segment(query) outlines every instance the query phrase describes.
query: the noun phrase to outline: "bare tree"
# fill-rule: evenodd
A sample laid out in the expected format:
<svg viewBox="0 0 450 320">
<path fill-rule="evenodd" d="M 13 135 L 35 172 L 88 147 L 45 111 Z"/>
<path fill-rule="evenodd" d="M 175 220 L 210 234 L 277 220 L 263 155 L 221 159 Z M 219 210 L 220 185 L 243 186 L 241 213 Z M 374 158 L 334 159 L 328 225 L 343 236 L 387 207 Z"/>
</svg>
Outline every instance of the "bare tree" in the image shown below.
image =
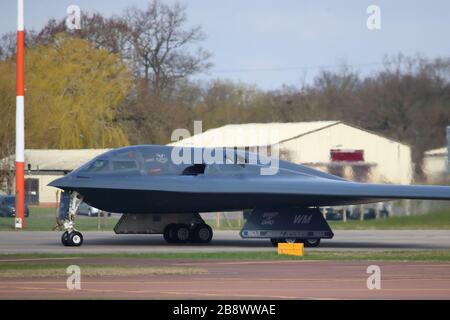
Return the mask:
<svg viewBox="0 0 450 320">
<path fill-rule="evenodd" d="M 8 58 L 14 55 L 16 50 L 16 41 L 15 37 L 16 37 L 15 33 L 11 32 L 3 34 L 0 38 L 0 60 L 3 60 Z"/>
<path fill-rule="evenodd" d="M 52 44 L 56 38 L 56 35 L 63 32 L 69 35 L 91 41 L 96 47 L 108 50 L 111 53 L 122 54 L 127 50 L 127 46 L 129 42 L 129 29 L 124 19 L 118 16 L 114 16 L 107 18 L 98 13 L 89 14 L 91 13 L 82 12 L 81 19 L 81 29 L 77 30 L 69 30 L 67 27 L 64 19 L 59 20 L 51 19 L 47 23 L 39 33 L 36 33 L 32 41 L 33 44 L 41 44 L 48 45 Z"/>
<path fill-rule="evenodd" d="M 131 144 L 165 144 L 170 142 L 171 132 L 176 128 L 185 128 L 192 124 L 191 112 L 186 112 L 186 107 L 175 102 L 162 100 L 156 95 L 152 89 L 144 83 L 138 83 L 134 88 L 121 108 L 118 120 L 126 129 Z"/>
<path fill-rule="evenodd" d="M 5 60 L 15 56 L 16 52 L 17 36 L 16 32 L 8 32 L 0 35 L 0 60 Z M 33 47 L 35 43 L 34 40 L 36 36 L 36 32 L 33 30 L 25 30 L 25 46 L 28 48 Z"/>
<path fill-rule="evenodd" d="M 450 59 L 442 59 L 430 60 L 419 57 L 406 57 L 402 55 L 394 57 L 388 57 L 385 62 L 386 68 L 375 77 L 366 79 L 361 94 L 366 108 L 361 120 L 366 127 L 412 145 L 417 180 L 423 178 L 421 168 L 423 157 L 423 152 L 429 149 L 440 147 L 445 144 L 445 126 L 450 123 L 450 111 L 448 107 L 450 99 Z"/>
<path fill-rule="evenodd" d="M 3 192 L 7 194 L 14 194 L 14 180 L 15 176 L 14 163 L 15 163 L 14 158 L 14 142 L 9 137 L 1 136 L 0 161 L 0 192 Z"/>
<path fill-rule="evenodd" d="M 204 35 L 199 26 L 189 28 L 185 26 L 187 21 L 186 8 L 177 3 L 172 6 L 164 4 L 157 0 L 153 0 L 148 5 L 147 9 L 143 11 L 132 7 L 126 11 L 126 19 L 131 31 L 131 54 L 136 64 L 136 72 L 143 78 L 146 83 L 150 83 L 158 95 L 162 93 L 164 89 L 174 84 L 177 80 L 185 78 L 193 74 L 204 71 L 211 67 L 210 59 L 211 54 L 199 47 L 195 50 L 190 46 L 204 39 Z"/>
</svg>

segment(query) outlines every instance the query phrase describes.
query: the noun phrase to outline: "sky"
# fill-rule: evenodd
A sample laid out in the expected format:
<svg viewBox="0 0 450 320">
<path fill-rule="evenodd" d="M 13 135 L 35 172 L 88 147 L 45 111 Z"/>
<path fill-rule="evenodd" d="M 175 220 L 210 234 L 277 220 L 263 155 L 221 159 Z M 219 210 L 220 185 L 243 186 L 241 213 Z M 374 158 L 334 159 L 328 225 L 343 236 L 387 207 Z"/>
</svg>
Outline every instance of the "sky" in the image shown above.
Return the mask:
<svg viewBox="0 0 450 320">
<path fill-rule="evenodd" d="M 208 74 L 196 76 L 200 79 L 223 78 L 255 85 L 263 89 L 276 89 L 284 85 L 300 86 L 302 82 L 311 82 L 320 70 L 335 70 L 345 62 L 365 76 L 382 68 L 382 60 L 385 55 L 405 54 L 412 55 L 420 54 L 430 58 L 450 56 L 450 1 L 446 0 L 370 0 L 319 0 L 313 1 L 287 0 L 178 0 L 187 7 L 189 25 L 201 25 L 207 38 L 201 45 L 213 54 L 212 60 L 214 67 Z M 148 0 L 25 0 L 25 23 L 27 28 L 40 29 L 49 18 L 65 18 L 68 5 L 77 5 L 84 11 L 99 12 L 107 16 L 120 13 L 127 7 L 145 8 Z M 0 33 L 16 30 L 16 0 L 0 0 Z M 381 13 L 381 30 L 368 30 L 366 23 L 369 15 L 366 11 L 369 5 L 378 5 Z M 171 5 L 176 0 L 163 0 Z"/>
</svg>

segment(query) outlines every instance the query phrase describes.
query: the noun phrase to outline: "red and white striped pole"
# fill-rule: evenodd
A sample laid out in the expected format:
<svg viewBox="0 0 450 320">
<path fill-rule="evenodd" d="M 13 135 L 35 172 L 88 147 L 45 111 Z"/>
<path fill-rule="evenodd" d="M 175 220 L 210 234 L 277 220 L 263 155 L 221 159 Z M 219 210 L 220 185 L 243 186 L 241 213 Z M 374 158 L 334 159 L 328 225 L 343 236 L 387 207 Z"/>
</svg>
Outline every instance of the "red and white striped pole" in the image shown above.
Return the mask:
<svg viewBox="0 0 450 320">
<path fill-rule="evenodd" d="M 17 42 L 16 80 L 16 159 L 16 211 L 15 228 L 19 230 L 25 228 L 25 217 L 24 213 L 25 203 L 24 180 L 24 146 L 25 142 L 24 135 L 24 0 L 18 0 L 18 19 Z"/>
</svg>

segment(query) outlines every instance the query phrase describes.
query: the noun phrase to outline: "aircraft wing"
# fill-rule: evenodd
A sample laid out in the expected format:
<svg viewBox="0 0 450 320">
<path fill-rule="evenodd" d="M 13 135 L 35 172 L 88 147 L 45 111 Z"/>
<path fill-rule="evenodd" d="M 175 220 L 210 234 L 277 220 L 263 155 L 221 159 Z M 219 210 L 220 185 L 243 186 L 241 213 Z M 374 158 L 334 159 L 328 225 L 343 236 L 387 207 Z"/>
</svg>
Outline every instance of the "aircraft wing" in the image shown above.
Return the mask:
<svg viewBox="0 0 450 320">
<path fill-rule="evenodd" d="M 191 191 L 197 191 L 201 193 L 231 193 L 236 195 L 243 194 L 249 195 L 254 194 L 265 195 L 268 197 L 275 196 L 303 199 L 302 204 L 312 206 L 327 206 L 378 202 L 387 200 L 404 199 L 443 200 L 450 200 L 450 186 L 399 185 L 387 184 L 374 184 L 353 182 L 344 180 L 335 180 L 331 179 L 314 177 L 294 176 L 283 177 L 275 176 L 263 176 L 259 177 L 238 179 L 240 178 L 223 179 L 220 181 L 210 181 L 209 188 L 201 183 L 196 186 L 191 186 Z"/>
<path fill-rule="evenodd" d="M 377 202 L 381 200 L 398 199 L 415 199 L 450 200 L 450 186 L 391 185 L 387 184 L 376 184 L 360 183 L 343 180 L 336 180 L 319 177 L 298 175 L 274 176 L 224 176 L 220 177 L 206 176 L 197 176 L 155 177 L 151 179 L 124 179 L 120 180 L 109 178 L 77 181 L 75 186 L 72 181 L 55 181 L 51 185 L 62 188 L 79 189 L 90 188 L 151 191 L 190 194 L 215 195 L 226 194 L 241 197 L 258 195 L 259 196 L 289 197 L 291 199 L 306 199 L 301 203 L 313 206 L 323 206 Z"/>
<path fill-rule="evenodd" d="M 281 177 L 273 176 L 262 176 L 260 177 L 239 180 L 238 178 L 234 182 L 234 187 L 232 192 L 276 194 L 295 195 L 299 197 L 317 198 L 318 205 L 322 205 L 320 200 L 325 198 L 332 199 L 339 203 L 353 203 L 376 202 L 381 200 L 400 199 L 450 200 L 450 186 L 399 185 L 387 184 L 374 184 L 353 182 L 344 180 L 335 180 L 331 179 L 314 177 L 294 176 Z M 225 187 L 219 187 L 219 189 L 225 189 Z"/>
</svg>

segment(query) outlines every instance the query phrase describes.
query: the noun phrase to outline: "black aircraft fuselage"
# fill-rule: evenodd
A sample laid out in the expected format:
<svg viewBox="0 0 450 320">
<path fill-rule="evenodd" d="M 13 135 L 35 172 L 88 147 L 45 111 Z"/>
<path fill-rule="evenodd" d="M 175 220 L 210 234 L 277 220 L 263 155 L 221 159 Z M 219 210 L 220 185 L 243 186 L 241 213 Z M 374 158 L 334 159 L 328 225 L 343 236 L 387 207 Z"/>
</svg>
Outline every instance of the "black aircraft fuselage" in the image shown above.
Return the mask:
<svg viewBox="0 0 450 320">
<path fill-rule="evenodd" d="M 201 149 L 187 148 L 181 149 L 168 146 L 135 146 L 112 150 L 95 158 L 66 176 L 48 184 L 69 192 L 74 191 L 82 195 L 85 202 L 94 207 L 110 212 L 139 214 L 158 213 L 181 213 L 227 211 L 262 208 L 317 207 L 367 203 L 393 199 L 425 199 L 450 200 L 450 187 L 441 186 L 382 185 L 351 182 L 335 176 L 285 161 L 259 156 L 248 152 L 222 149 Z M 202 154 L 213 155 L 216 162 L 207 161 L 195 155 Z M 277 167 L 275 174 L 263 174 L 264 169 L 272 168 L 275 162 Z M 182 157 L 184 162 L 179 163 Z"/>
</svg>

